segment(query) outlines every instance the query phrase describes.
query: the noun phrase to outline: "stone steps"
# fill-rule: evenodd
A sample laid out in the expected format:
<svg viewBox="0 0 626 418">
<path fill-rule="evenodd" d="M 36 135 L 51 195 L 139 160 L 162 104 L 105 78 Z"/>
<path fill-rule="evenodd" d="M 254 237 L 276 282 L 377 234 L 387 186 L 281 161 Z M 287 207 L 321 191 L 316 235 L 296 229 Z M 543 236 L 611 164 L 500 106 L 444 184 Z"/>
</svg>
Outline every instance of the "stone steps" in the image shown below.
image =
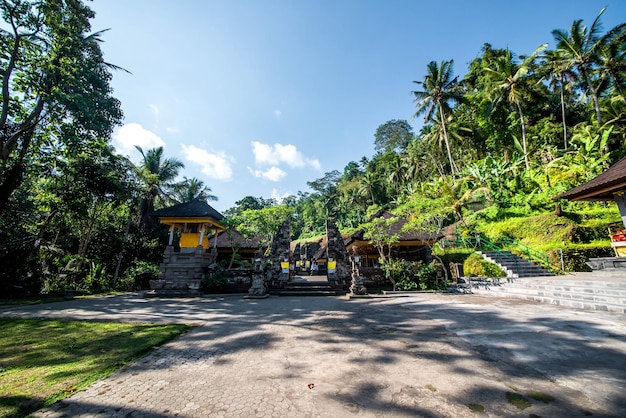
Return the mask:
<svg viewBox="0 0 626 418">
<path fill-rule="evenodd" d="M 556 276 L 552 278 L 541 277 L 527 278 L 485 279 L 470 279 L 470 284 L 464 288 L 467 292 L 504 297 L 510 297 L 576 308 L 626 313 L 626 276 L 614 276 L 590 273 L 576 276 Z"/>
<path fill-rule="evenodd" d="M 286 283 L 284 288 L 280 290 L 278 294 L 281 296 L 336 296 L 337 292 L 328 281 L 303 281 L 293 281 Z"/>
<path fill-rule="evenodd" d="M 509 251 L 485 251 L 480 253 L 484 259 L 500 266 L 506 273 L 508 277 L 527 277 L 550 276 L 554 276 L 554 274 L 540 266 L 514 254 Z"/>
</svg>

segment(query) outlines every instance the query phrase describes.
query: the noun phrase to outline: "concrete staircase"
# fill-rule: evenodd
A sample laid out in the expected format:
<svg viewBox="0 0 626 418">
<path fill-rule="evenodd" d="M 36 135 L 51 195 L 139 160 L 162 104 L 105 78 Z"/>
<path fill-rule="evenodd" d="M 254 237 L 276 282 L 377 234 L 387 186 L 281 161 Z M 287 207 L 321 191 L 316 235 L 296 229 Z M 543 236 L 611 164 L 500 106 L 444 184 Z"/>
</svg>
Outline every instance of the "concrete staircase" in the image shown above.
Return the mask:
<svg viewBox="0 0 626 418">
<path fill-rule="evenodd" d="M 284 288 L 280 290 L 278 294 L 281 296 L 336 296 L 337 292 L 328 281 L 318 281 L 294 280 L 286 283 Z"/>
<path fill-rule="evenodd" d="M 540 266 L 516 255 L 508 251 L 481 251 L 480 253 L 485 260 L 492 262 L 500 266 L 506 273 L 507 277 L 516 278 L 530 277 L 549 276 L 554 276 L 554 274 Z"/>
<path fill-rule="evenodd" d="M 492 279 L 471 279 L 465 289 L 466 292 L 503 297 L 510 297 L 576 308 L 626 313 L 626 272 L 619 272 L 598 271 L 591 273 L 576 273 L 571 275 L 548 277 L 542 276 L 536 277 Z"/>
</svg>

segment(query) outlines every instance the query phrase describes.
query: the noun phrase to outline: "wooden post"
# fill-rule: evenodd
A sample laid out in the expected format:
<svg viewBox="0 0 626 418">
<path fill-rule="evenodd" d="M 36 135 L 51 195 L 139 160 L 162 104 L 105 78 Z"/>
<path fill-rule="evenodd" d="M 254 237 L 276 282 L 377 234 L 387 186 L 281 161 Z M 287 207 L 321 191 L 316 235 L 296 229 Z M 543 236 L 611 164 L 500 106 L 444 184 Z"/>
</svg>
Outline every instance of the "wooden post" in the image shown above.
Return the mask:
<svg viewBox="0 0 626 418">
<path fill-rule="evenodd" d="M 173 223 L 170 227 L 170 231 L 168 245 L 171 246 L 173 245 L 174 231 L 175 227 Z"/>
<path fill-rule="evenodd" d="M 614 198 L 617 204 L 623 224 L 626 228 L 626 192 L 622 191 L 614 194 Z"/>
</svg>

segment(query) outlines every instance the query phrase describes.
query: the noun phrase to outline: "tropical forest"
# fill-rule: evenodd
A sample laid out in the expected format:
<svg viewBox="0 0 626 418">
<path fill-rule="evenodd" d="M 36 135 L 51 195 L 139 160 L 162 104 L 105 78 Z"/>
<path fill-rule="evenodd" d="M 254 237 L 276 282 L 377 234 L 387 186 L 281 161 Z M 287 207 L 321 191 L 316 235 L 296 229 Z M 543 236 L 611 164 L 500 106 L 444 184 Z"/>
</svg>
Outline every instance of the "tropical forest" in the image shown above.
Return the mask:
<svg viewBox="0 0 626 418">
<path fill-rule="evenodd" d="M 430 62 L 415 78 L 406 111 L 413 119 L 382 120 L 370 139 L 375 147 L 375 155 L 347 156 L 345 166 L 308 181 L 309 190 L 279 200 L 245 195 L 223 214 L 225 224 L 247 236 L 259 236 L 264 246 L 283 222 L 289 219 L 293 241 L 315 240 L 325 234 L 325 221 L 331 218 L 345 235 L 363 229 L 367 238 L 393 246 L 394 236 L 380 237 L 381 222 L 373 216 L 383 210 L 408 221 L 404 228 L 445 236 L 432 251 L 445 264 L 467 260 L 472 250 L 453 246 L 453 240 L 478 236 L 495 241 L 507 237 L 547 254 L 557 272 L 581 271 L 589 257 L 612 256 L 606 225 L 622 221 L 614 202 L 570 202 L 557 196 L 597 176 L 626 155 L 626 23 L 608 29 L 602 26 L 603 9 L 597 16 L 572 22 L 570 27 L 545 33 L 545 42 L 532 51 L 499 50 L 486 42 L 466 69 L 455 65 L 454 59 Z M 92 11 L 80 1 L 51 2 L 1 1 L 3 23 L 0 27 L 0 72 L 2 79 L 0 130 L 0 297 L 60 294 L 70 287 L 88 293 L 144 289 L 148 280 L 157 277 L 169 231 L 150 215 L 157 209 L 197 199 L 217 200 L 210 186 L 201 179 L 186 176 L 183 162 L 164 154 L 164 148 L 139 149 L 142 159 L 138 164 L 117 153 L 111 142 L 113 132 L 123 119 L 123 107 L 109 86 L 114 73 L 124 71 L 123 63 L 107 63 L 102 56 L 102 32 L 91 32 Z M 419 132 L 411 123 L 419 122 Z"/>
</svg>

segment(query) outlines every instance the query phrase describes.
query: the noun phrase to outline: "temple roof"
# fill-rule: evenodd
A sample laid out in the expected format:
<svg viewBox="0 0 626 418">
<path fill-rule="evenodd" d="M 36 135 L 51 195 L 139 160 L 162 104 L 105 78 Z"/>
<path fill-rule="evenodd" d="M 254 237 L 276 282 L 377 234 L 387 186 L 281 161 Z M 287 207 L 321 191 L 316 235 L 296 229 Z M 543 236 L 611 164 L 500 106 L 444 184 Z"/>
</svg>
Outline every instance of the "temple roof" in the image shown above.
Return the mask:
<svg viewBox="0 0 626 418">
<path fill-rule="evenodd" d="M 206 201 L 198 199 L 192 200 L 194 201 L 179 204 L 152 212 L 150 215 L 154 217 L 163 218 L 210 218 L 217 222 L 225 218 L 219 212 L 209 205 Z"/>
<path fill-rule="evenodd" d="M 217 237 L 216 248 L 232 248 L 231 241 L 234 243 L 239 244 L 241 249 L 259 249 L 260 237 L 245 238 L 240 232 L 233 228 L 228 231 L 221 231 Z"/>
<path fill-rule="evenodd" d="M 436 241 L 444 237 L 443 235 L 438 233 L 432 233 L 420 231 L 402 231 L 402 229 L 407 222 L 407 220 L 400 217 L 397 217 L 386 211 L 382 211 L 373 217 L 376 218 L 383 218 L 387 220 L 395 217 L 399 220 L 390 226 L 388 232 L 390 236 L 396 234 L 399 236 L 399 243 L 410 241 L 422 241 L 427 242 Z M 365 230 L 360 230 L 350 236 L 351 240 L 368 240 L 364 238 Z"/>
<path fill-rule="evenodd" d="M 626 157 L 625 157 L 599 175 L 587 182 L 555 197 L 555 199 L 566 199 L 574 201 L 579 201 L 583 200 L 590 201 L 604 201 L 613 200 L 615 192 L 626 191 Z"/>
</svg>

